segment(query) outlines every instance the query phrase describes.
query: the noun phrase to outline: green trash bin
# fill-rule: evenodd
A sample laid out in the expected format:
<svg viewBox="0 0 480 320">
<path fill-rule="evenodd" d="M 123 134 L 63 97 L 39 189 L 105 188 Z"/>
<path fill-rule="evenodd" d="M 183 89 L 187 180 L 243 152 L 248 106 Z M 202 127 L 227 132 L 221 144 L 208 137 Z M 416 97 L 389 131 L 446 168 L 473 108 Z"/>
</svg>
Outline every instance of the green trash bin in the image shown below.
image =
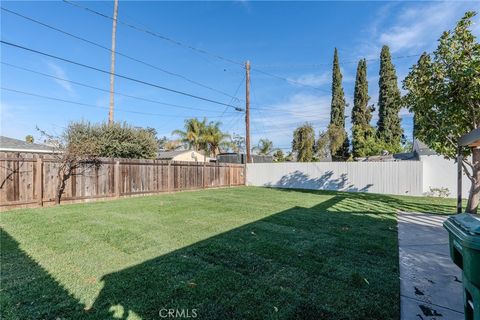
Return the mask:
<svg viewBox="0 0 480 320">
<path fill-rule="evenodd" d="M 459 214 L 449 218 L 444 222 L 444 226 L 449 233 L 449 238 L 450 254 L 453 261 L 456 265 L 462 269 L 462 273 L 464 292 L 465 319 L 470 320 L 480 320 L 480 217 L 469 214 Z"/>
</svg>

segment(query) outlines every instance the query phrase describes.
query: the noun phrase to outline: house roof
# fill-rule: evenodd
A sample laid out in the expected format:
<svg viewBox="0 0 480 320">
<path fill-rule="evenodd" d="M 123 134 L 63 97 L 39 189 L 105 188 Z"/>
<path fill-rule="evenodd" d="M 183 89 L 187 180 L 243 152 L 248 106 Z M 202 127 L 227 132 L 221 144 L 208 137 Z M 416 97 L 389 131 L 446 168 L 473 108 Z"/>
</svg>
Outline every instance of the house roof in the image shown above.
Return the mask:
<svg viewBox="0 0 480 320">
<path fill-rule="evenodd" d="M 44 144 L 28 143 L 22 140 L 12 138 L 4 136 L 0 136 L 0 151 L 21 152 L 26 152 L 49 153 L 53 153 L 52 148 Z"/>
<path fill-rule="evenodd" d="M 384 155 L 375 156 L 371 156 L 359 158 L 354 159 L 358 161 L 359 161 L 388 162 L 402 161 L 409 160 L 417 160 L 414 153 L 413 152 L 409 152 L 407 153 L 400 153 Z"/>
<path fill-rule="evenodd" d="M 429 148 L 426 144 L 421 141 L 417 139 L 414 139 L 414 142 L 413 149 L 416 154 L 420 156 L 423 155 L 437 155 L 437 153 L 433 150 Z"/>
<path fill-rule="evenodd" d="M 459 138 L 458 142 L 460 146 L 465 146 L 476 147 L 480 146 L 480 128 L 477 128 Z"/>
<path fill-rule="evenodd" d="M 157 157 L 157 159 L 165 160 L 169 160 L 172 159 L 177 156 L 182 154 L 195 152 L 202 155 L 202 154 L 196 151 L 192 150 L 176 150 L 172 151 L 159 151 Z"/>
</svg>

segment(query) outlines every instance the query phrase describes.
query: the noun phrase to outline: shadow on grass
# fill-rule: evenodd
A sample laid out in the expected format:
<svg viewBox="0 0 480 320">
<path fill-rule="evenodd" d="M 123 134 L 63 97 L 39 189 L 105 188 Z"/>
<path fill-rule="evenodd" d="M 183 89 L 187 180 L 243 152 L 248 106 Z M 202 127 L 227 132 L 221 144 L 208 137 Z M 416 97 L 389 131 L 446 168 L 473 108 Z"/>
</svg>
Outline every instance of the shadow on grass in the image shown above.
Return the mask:
<svg viewBox="0 0 480 320">
<path fill-rule="evenodd" d="M 280 188 L 274 187 L 269 188 L 283 192 L 303 193 L 322 196 L 329 195 L 336 198 L 341 205 L 333 206 L 325 203 L 321 203 L 314 208 L 329 209 L 330 211 L 345 212 L 350 212 L 354 207 L 356 212 L 371 213 L 378 213 L 391 214 L 399 211 L 410 212 L 417 212 L 439 214 L 456 214 L 456 206 L 452 199 L 430 197 L 398 196 L 370 193 L 360 192 L 321 190 L 295 189 Z"/>
<path fill-rule="evenodd" d="M 332 192 L 333 197 L 310 208 L 294 207 L 139 264 L 105 276 L 101 279 L 104 285 L 92 308 L 88 311 L 51 276 L 19 248 L 15 240 L 6 233 L 2 232 L 2 310 L 8 312 L 12 319 L 66 318 L 73 319 L 125 319 L 136 316 L 143 319 L 161 319 L 159 311 L 163 309 L 179 309 L 192 315 L 194 309 L 199 319 L 399 319 L 399 283 L 396 221 L 392 211 L 379 207 L 365 211 L 361 201 L 355 206 L 343 203 L 353 196 L 358 200 L 386 202 L 390 205 L 399 200 L 383 195 L 380 201 L 376 195 L 354 194 L 339 195 Z M 318 191 L 297 190 L 292 192 L 318 193 Z"/>
<path fill-rule="evenodd" d="M 46 319 L 69 318 L 75 315 L 82 314 L 83 308 L 73 296 L 53 277 L 26 253 L 20 247 L 16 240 L 11 237 L 6 231 L 0 228 L 1 258 L 1 282 L 0 299 L 1 319 Z"/>
</svg>

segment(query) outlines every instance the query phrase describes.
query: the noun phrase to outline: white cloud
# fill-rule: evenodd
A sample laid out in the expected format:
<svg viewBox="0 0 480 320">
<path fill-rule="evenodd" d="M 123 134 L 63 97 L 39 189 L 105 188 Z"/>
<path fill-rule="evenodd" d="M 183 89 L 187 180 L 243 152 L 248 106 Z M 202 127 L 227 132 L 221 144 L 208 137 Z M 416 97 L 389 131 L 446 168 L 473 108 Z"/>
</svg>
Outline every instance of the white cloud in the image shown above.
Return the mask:
<svg viewBox="0 0 480 320">
<path fill-rule="evenodd" d="M 390 10 L 385 10 L 381 11 L 380 16 L 382 26 L 374 22 L 373 33 L 373 45 L 371 42 L 371 48 L 378 56 L 379 48 L 386 43 L 390 48 L 392 53 L 401 52 L 417 53 L 423 50 L 431 50 L 436 46 L 437 40 L 444 31 L 452 29 L 456 23 L 463 15 L 465 11 L 474 9 L 473 3 L 457 2 L 436 2 L 432 3 L 412 4 L 398 10 L 391 10 L 391 5 L 387 5 Z M 389 25 L 385 25 L 386 22 L 393 22 Z M 475 20 L 478 26 L 478 16 Z"/>
<path fill-rule="evenodd" d="M 317 74 L 308 74 L 302 75 L 297 78 L 290 78 L 289 80 L 299 83 L 303 85 L 312 86 L 318 87 L 329 83 L 331 82 L 331 72 L 324 72 L 324 73 L 316 75 Z"/>
<path fill-rule="evenodd" d="M 406 108 L 401 108 L 399 114 L 402 118 L 407 117 L 413 117 L 413 113 L 412 113 Z"/>
<path fill-rule="evenodd" d="M 74 94 L 74 90 L 69 82 L 67 82 L 69 79 L 66 73 L 63 68 L 62 68 L 58 65 L 52 62 L 48 62 L 47 64 L 56 77 L 67 80 L 67 81 L 63 81 L 58 79 L 53 80 L 70 94 Z"/>
<path fill-rule="evenodd" d="M 302 75 L 296 78 L 287 78 L 291 81 L 303 85 L 316 87 L 320 87 L 326 85 L 331 85 L 332 81 L 332 71 L 326 71 L 320 74 L 316 74 L 310 73 Z M 356 77 L 352 75 L 341 66 L 342 80 L 343 83 L 354 82 Z M 340 60 L 340 64 L 343 62 Z"/>
<path fill-rule="evenodd" d="M 252 110 L 251 124 L 253 141 L 257 141 L 260 137 L 266 137 L 270 139 L 277 145 L 290 144 L 293 131 L 296 127 L 306 122 L 312 123 L 317 133 L 327 127 L 330 119 L 330 107 L 331 99 L 330 95 L 295 94 L 284 101 L 268 107 L 268 109 L 260 110 Z"/>
</svg>

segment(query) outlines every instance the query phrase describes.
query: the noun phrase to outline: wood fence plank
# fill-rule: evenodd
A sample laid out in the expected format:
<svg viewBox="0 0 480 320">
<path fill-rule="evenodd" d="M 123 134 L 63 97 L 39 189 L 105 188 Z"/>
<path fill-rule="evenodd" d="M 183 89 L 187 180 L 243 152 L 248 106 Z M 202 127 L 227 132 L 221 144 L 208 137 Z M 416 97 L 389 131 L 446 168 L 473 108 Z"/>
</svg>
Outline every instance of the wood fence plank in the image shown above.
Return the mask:
<svg viewBox="0 0 480 320">
<path fill-rule="evenodd" d="M 121 159 L 102 159 L 100 168 L 77 169 L 80 173 L 69 178 L 62 199 L 69 201 L 95 199 L 140 194 L 149 194 L 168 191 L 189 190 L 213 187 L 227 187 L 245 184 L 245 166 L 233 164 L 198 163 L 151 160 Z M 10 154 L 6 156 L 0 152 L 0 180 L 3 184 L 0 190 L 0 208 L 13 208 L 26 205 L 32 205 L 43 206 L 45 202 L 51 203 L 55 197 L 57 181 L 57 171 L 59 164 L 55 158 L 46 156 Z"/>
</svg>

